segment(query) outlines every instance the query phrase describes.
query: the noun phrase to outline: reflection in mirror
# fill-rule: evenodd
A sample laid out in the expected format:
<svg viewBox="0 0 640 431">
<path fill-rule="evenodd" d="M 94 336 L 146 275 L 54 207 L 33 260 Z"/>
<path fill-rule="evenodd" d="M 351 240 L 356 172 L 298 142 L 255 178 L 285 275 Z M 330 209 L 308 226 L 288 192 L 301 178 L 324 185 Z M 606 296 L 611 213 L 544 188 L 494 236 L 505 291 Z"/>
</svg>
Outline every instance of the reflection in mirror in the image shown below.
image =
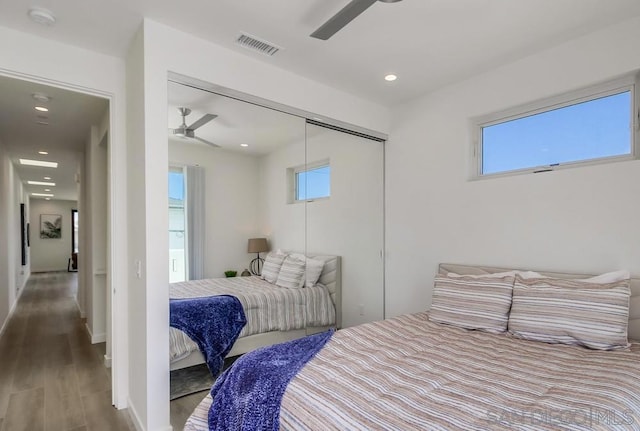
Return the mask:
<svg viewBox="0 0 640 431">
<path fill-rule="evenodd" d="M 306 205 L 307 220 L 306 245 L 309 253 L 328 253 L 342 256 L 342 320 L 345 327 L 384 318 L 383 293 L 383 143 L 344 132 L 309 123 L 306 129 L 307 170 L 305 175 L 307 200 Z"/>
<path fill-rule="evenodd" d="M 188 279 L 225 277 L 225 271 L 234 270 L 240 274 L 255 256 L 247 253 L 248 238 L 267 237 L 270 247 L 305 252 L 304 233 L 304 206 L 286 206 L 285 174 L 287 166 L 304 165 L 304 143 L 305 121 L 298 117 L 170 81 L 168 87 L 169 105 L 168 109 L 169 159 L 172 166 L 199 166 L 204 172 L 203 222 L 201 232 L 187 232 L 188 237 L 203 238 L 203 270 L 201 276 Z M 191 111 L 183 118 L 181 108 L 186 108 Z M 185 193 L 189 194 L 189 181 L 187 177 Z M 195 223 L 187 223 L 187 229 L 193 229 Z M 194 136 L 179 137 L 180 132 Z M 187 267 L 192 263 L 189 256 Z"/>
<path fill-rule="evenodd" d="M 171 256 L 183 256 L 184 266 L 168 263 L 188 281 L 170 285 L 170 298 L 219 297 L 235 298 L 243 309 L 252 304 L 244 325 L 230 345 L 232 350 L 220 353 L 219 359 L 245 353 L 258 347 L 304 336 L 336 326 L 343 327 L 383 318 L 382 206 L 383 144 L 310 124 L 303 118 L 174 82 L 168 82 L 168 130 L 169 162 L 175 178 L 182 178 L 183 195 L 172 196 L 169 203 L 174 213 L 173 234 L 185 237 L 172 242 L 178 250 L 171 250 Z M 182 382 L 189 382 L 187 394 L 207 389 L 212 380 L 205 365 L 203 375 L 173 378 L 175 373 L 203 367 L 204 357 L 183 329 L 171 324 L 171 397 L 181 397 L 173 391 Z M 276 270 L 274 279 L 268 281 L 267 264 L 262 268 L 264 278 L 242 275 L 256 256 L 257 249 L 248 247 L 249 239 L 267 238 L 270 251 L 301 252 L 315 259 L 289 255 L 281 265 L 289 265 L 284 278 Z M 207 392 L 179 398 L 177 411 L 189 413 Z M 273 289 L 288 299 L 249 301 L 257 288 L 262 292 Z M 275 309 L 265 323 L 263 304 L 287 304 Z M 309 270 L 314 264 L 321 284 L 309 283 Z M 172 425 L 178 430 L 184 423 L 176 415 L 172 402 Z M 170 305 L 172 323 L 176 304 L 184 301 L 172 301 Z M 217 317 L 206 325 L 213 327 L 223 320 Z M 293 270 L 299 270 L 301 278 L 292 280 Z M 220 362 L 206 360 L 211 370 Z"/>
</svg>

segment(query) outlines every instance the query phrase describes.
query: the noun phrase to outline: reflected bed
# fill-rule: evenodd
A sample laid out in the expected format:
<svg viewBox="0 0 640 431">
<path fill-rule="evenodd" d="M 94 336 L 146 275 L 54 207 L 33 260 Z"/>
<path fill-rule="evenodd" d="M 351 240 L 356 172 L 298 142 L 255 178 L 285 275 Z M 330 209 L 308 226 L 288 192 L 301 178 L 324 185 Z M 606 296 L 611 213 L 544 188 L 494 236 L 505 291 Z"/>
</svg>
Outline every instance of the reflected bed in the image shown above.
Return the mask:
<svg viewBox="0 0 640 431">
<path fill-rule="evenodd" d="M 170 284 L 170 298 L 191 298 L 216 295 L 231 295 L 237 297 L 243 307 L 247 321 L 232 349 L 227 356 L 236 356 L 263 346 L 301 337 L 326 330 L 340 325 L 341 273 L 341 260 L 339 256 L 314 256 L 314 259 L 322 259 L 325 263 L 317 285 L 296 289 L 283 288 L 270 283 L 257 276 L 197 280 Z M 171 370 L 179 369 L 203 363 L 204 358 L 197 345 L 184 332 L 170 327 L 170 350 Z"/>
</svg>

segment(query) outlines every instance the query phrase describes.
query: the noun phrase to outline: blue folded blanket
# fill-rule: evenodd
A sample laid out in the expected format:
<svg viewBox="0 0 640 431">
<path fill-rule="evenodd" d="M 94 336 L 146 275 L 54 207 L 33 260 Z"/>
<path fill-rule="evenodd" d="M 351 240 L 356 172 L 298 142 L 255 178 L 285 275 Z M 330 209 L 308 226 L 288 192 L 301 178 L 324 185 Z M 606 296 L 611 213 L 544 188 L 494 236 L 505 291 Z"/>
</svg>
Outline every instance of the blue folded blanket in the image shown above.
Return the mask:
<svg viewBox="0 0 640 431">
<path fill-rule="evenodd" d="M 225 357 L 231 349 L 246 322 L 246 318 L 241 303 L 236 297 L 228 295 L 182 299 L 170 299 L 170 325 L 184 332 L 197 343 L 205 358 L 208 367 L 214 379 L 222 370 Z"/>
<path fill-rule="evenodd" d="M 262 348 L 246 354 L 239 359 L 217 379 L 211 391 L 213 400 L 208 417 L 209 431 L 233 431 L 278 430 L 281 401 L 288 383 L 311 358 L 330 340 L 334 330 L 325 332 L 279 344 Z"/>
</svg>

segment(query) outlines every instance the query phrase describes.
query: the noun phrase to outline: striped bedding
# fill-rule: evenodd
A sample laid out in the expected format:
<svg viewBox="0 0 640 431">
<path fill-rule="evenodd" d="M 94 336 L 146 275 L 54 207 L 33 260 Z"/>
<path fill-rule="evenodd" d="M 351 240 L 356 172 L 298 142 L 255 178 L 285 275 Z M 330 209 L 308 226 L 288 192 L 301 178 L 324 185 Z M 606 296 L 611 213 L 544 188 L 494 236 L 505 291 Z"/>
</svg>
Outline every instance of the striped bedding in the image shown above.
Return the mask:
<svg viewBox="0 0 640 431">
<path fill-rule="evenodd" d="M 206 279 L 170 284 L 170 298 L 187 298 L 228 294 L 237 297 L 243 307 L 247 319 L 247 323 L 238 337 L 273 331 L 285 331 L 313 326 L 326 326 L 335 324 L 335 308 L 327 288 L 319 284 L 309 288 L 291 289 L 280 287 L 267 282 L 256 276 L 213 279 Z M 198 346 L 184 332 L 170 327 L 170 361 L 177 361 L 198 350 Z"/>
<path fill-rule="evenodd" d="M 280 415 L 280 430 L 615 430 L 640 430 L 640 345 L 634 343 L 628 351 L 597 351 L 578 346 L 556 345 L 513 338 L 505 334 L 493 334 L 443 325 L 429 321 L 425 312 L 339 330 L 325 347 L 290 383 L 283 398 Z M 185 431 L 207 430 L 207 416 L 211 398 L 207 396 L 187 421 Z"/>
</svg>

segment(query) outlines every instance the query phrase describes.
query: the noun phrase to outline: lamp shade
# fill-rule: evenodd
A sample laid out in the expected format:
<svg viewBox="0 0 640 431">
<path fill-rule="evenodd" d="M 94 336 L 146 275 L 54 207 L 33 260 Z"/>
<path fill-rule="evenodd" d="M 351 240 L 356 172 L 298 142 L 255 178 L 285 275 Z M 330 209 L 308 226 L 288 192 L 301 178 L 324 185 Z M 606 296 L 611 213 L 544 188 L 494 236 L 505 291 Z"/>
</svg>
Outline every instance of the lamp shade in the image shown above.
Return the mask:
<svg viewBox="0 0 640 431">
<path fill-rule="evenodd" d="M 248 240 L 248 253 L 258 253 L 268 251 L 268 246 L 266 238 L 252 238 Z"/>
</svg>

